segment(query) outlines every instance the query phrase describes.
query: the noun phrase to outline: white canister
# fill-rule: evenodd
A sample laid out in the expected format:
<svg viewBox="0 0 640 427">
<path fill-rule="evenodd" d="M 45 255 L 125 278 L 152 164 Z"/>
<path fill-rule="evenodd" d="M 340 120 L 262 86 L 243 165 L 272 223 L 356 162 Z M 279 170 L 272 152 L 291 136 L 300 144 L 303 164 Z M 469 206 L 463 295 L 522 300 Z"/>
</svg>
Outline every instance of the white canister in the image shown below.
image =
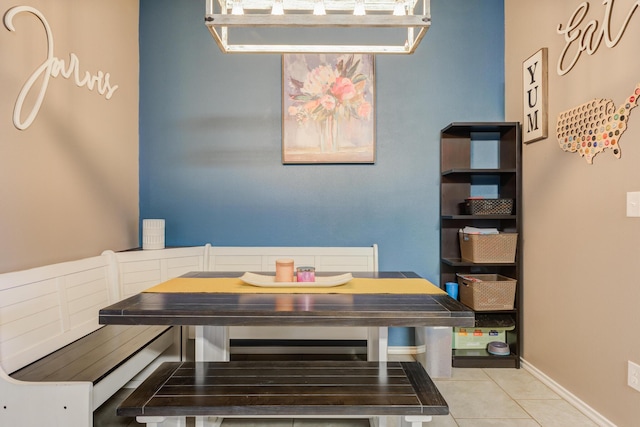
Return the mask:
<svg viewBox="0 0 640 427">
<path fill-rule="evenodd" d="M 142 246 L 144 250 L 152 249 L 164 249 L 165 245 L 165 219 L 143 219 L 143 229 L 142 238 L 143 244 Z"/>
</svg>

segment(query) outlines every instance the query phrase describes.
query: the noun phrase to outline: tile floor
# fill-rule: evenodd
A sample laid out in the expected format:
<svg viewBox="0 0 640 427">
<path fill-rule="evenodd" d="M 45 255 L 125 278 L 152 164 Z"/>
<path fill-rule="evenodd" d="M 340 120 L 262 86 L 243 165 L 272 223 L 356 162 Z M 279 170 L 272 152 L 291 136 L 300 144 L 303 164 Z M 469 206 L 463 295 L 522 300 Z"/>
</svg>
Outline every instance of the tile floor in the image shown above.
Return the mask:
<svg viewBox="0 0 640 427">
<path fill-rule="evenodd" d="M 433 380 L 450 406 L 450 415 L 435 417 L 428 427 L 589 427 L 597 425 L 524 369 L 468 369 L 454 368 L 452 378 Z M 285 420 L 250 420 L 228 419 L 223 422 L 222 427 L 363 427 L 369 426 L 367 420 L 319 420 L 307 419 Z M 122 395 L 113 399 L 97 411 L 94 418 L 94 426 L 141 426 L 134 420 L 115 416 L 115 409 L 118 399 L 122 399 L 128 392 L 124 391 Z"/>
</svg>

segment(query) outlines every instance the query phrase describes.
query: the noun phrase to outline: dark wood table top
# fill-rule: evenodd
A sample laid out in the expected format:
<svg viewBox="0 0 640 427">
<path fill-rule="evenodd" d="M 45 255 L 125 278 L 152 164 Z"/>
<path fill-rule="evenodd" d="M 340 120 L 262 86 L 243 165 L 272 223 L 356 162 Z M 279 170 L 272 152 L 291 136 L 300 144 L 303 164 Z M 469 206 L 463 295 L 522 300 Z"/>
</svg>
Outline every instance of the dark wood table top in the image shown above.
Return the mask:
<svg viewBox="0 0 640 427">
<path fill-rule="evenodd" d="M 474 311 L 445 294 L 434 295 L 426 294 L 246 294 L 220 293 L 146 293 L 142 292 L 99 310 L 99 320 L 100 324 L 182 325 L 229 326 L 364 326 L 369 327 L 432 326 L 474 326 Z M 379 272 L 375 273 L 353 273 L 354 277 L 384 278 L 389 279 L 420 278 L 413 272 Z M 198 272 L 184 275 L 188 277 L 239 277 L 244 273 L 216 272 Z"/>
</svg>

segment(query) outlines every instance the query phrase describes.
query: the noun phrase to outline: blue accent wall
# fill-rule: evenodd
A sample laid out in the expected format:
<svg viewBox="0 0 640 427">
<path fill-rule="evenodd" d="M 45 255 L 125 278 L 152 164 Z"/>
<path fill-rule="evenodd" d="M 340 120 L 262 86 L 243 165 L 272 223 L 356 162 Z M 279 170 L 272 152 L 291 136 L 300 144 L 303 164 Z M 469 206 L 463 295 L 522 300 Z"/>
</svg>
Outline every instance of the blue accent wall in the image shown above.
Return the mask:
<svg viewBox="0 0 640 427">
<path fill-rule="evenodd" d="M 413 271 L 438 284 L 439 238 L 439 131 L 452 121 L 500 121 L 504 119 L 504 0 L 432 0 L 432 25 L 415 54 L 408 56 L 376 56 L 376 108 L 377 159 L 374 165 L 282 165 L 281 160 L 281 124 L 282 80 L 280 55 L 222 54 L 204 25 L 205 1 L 140 0 L 140 214 L 142 218 L 166 218 L 166 246 L 213 244 L 247 246 L 365 246 L 379 244 L 379 269 Z M 411 345 L 411 332 L 401 327 L 390 332 L 390 345 Z"/>
</svg>

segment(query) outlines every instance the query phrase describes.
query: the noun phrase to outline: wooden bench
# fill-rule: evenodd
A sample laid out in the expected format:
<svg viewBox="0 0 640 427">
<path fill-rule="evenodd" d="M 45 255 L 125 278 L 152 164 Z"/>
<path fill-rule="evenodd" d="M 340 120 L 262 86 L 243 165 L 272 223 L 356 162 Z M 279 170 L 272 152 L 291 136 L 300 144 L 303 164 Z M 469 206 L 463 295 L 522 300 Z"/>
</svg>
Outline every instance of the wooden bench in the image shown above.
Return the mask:
<svg viewBox="0 0 640 427">
<path fill-rule="evenodd" d="M 176 341 L 175 328 L 151 326 L 102 326 L 98 324 L 98 309 L 119 300 L 119 284 L 114 278 L 117 272 L 109 255 L 100 256 L 0 275 L 0 425 L 44 425 L 91 426 L 93 422 L 93 411 L 144 369 Z"/>
<path fill-rule="evenodd" d="M 166 426 L 185 426 L 187 417 L 263 417 L 360 418 L 397 416 L 417 427 L 431 420 L 432 415 L 445 415 L 449 413 L 447 404 L 419 362 L 314 361 L 260 362 L 165 362 L 117 408 L 117 414 L 121 416 L 137 417 L 137 422 L 146 423 L 147 427 Z"/>
</svg>

